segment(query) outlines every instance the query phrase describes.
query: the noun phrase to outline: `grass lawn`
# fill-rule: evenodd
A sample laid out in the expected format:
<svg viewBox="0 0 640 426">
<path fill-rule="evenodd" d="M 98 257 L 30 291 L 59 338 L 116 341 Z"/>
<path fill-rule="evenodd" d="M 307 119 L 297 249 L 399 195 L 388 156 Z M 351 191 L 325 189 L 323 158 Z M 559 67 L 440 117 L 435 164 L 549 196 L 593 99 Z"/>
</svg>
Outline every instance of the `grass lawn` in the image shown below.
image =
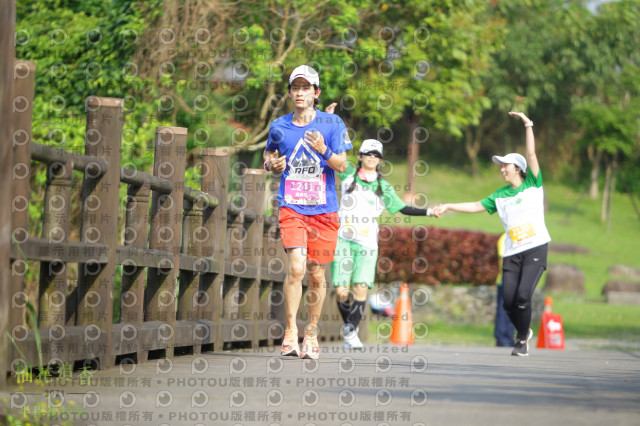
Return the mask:
<svg viewBox="0 0 640 426">
<path fill-rule="evenodd" d="M 607 280 L 616 279 L 608 274 L 608 268 L 614 264 L 625 264 L 640 269 L 640 220 L 635 213 L 627 194 L 615 194 L 613 201 L 611 231 L 606 233 L 606 225 L 600 221 L 600 200 L 592 200 L 585 196 L 575 205 L 582 195 L 571 188 L 554 182 L 544 182 L 548 208 L 545 218 L 553 243 L 568 243 L 581 246 L 589 250 L 589 254 L 561 254 L 549 252 L 548 264 L 566 263 L 578 266 L 585 275 L 586 296 L 554 295 L 554 312 L 563 315 L 566 338 L 620 339 L 626 341 L 640 341 L 640 306 L 605 304 L 600 293 Z M 417 179 L 415 192 L 428 195 L 430 207 L 443 202 L 478 201 L 505 184 L 496 166 L 482 169 L 480 177 L 475 181 L 464 168 L 458 169 L 430 163 L 430 172 L 425 176 Z M 430 325 L 428 341 L 457 344 L 493 344 L 493 324 L 453 325 L 437 322 Z M 412 225 L 425 224 L 443 228 L 476 230 L 498 234 L 504 232 L 498 216 L 485 213 L 471 214 L 448 212 L 442 219 L 412 217 Z M 407 180 L 407 171 L 405 163 L 393 166 L 393 173 L 386 178 L 396 187 L 399 196 L 404 193 Z M 543 288 L 545 280 L 544 275 L 538 288 Z M 538 323 L 532 326 L 537 333 Z M 375 336 L 375 330 L 370 336 Z"/>
</svg>

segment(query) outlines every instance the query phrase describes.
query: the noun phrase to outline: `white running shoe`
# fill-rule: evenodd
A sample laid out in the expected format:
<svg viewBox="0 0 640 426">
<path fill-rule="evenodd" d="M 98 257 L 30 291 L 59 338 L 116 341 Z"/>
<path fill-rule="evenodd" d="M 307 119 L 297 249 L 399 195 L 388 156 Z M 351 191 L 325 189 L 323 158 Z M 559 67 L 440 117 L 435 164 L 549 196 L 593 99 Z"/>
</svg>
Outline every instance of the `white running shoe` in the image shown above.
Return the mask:
<svg viewBox="0 0 640 426">
<path fill-rule="evenodd" d="M 358 333 L 360 329 L 356 329 L 344 335 L 344 341 L 343 348 L 346 350 L 359 349 L 363 349 L 363 344 L 359 338 Z"/>
</svg>

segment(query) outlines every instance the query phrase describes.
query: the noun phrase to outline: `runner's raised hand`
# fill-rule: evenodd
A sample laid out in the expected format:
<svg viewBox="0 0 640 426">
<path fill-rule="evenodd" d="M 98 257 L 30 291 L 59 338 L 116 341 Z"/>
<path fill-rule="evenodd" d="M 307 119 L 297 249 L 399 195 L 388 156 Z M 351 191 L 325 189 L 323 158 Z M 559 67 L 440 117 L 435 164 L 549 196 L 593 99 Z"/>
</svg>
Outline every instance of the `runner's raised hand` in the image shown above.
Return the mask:
<svg viewBox="0 0 640 426">
<path fill-rule="evenodd" d="M 284 171 L 286 167 L 286 156 L 284 155 L 278 158 L 279 152 L 278 150 L 270 154 L 266 164 L 267 170 L 274 172 L 279 173 Z"/>
<path fill-rule="evenodd" d="M 324 139 L 323 135 L 318 131 L 306 131 L 305 134 L 305 141 L 317 152 L 321 155 L 323 155 L 327 149 Z"/>
</svg>

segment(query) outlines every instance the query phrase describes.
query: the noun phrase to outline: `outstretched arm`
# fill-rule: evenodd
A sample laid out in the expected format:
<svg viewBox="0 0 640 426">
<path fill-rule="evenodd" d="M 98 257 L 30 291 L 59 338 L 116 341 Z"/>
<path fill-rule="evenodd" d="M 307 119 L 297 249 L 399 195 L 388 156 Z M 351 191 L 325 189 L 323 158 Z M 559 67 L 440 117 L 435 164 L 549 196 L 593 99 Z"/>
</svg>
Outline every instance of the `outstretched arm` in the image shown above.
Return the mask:
<svg viewBox="0 0 640 426">
<path fill-rule="evenodd" d="M 531 170 L 536 178 L 538 177 L 539 173 L 539 166 L 537 158 L 535 151 L 535 141 L 533 131 L 533 122 L 524 114 L 520 112 L 509 112 L 509 115 L 513 116 L 517 116 L 521 118 L 525 124 L 526 140 L 526 154 L 528 166 Z"/>
<path fill-rule="evenodd" d="M 448 210 L 466 213 L 477 213 L 481 212 L 486 211 L 485 207 L 478 201 L 476 202 L 471 202 L 448 204 L 441 204 L 437 206 L 434 210 L 434 215 L 439 218 Z"/>
<path fill-rule="evenodd" d="M 399 212 L 405 215 L 414 216 L 427 216 L 431 217 L 434 216 L 434 209 L 430 208 L 425 209 L 412 207 L 413 206 L 404 206 L 406 207 L 402 208 Z"/>
</svg>

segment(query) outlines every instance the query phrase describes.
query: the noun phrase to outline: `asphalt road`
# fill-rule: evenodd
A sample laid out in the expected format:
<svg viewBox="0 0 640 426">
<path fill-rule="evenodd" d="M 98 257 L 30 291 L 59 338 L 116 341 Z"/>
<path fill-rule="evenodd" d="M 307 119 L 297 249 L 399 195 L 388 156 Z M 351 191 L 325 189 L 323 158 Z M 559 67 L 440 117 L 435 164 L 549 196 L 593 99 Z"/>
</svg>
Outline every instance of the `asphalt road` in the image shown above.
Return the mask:
<svg viewBox="0 0 640 426">
<path fill-rule="evenodd" d="M 50 414 L 58 411 L 61 415 L 50 420 L 52 424 L 137 425 L 420 425 L 640 425 L 640 351 L 584 349 L 570 344 L 562 351 L 531 348 L 529 358 L 513 357 L 506 348 L 368 344 L 362 352 L 344 352 L 339 344 L 323 344 L 320 362 L 279 357 L 279 347 L 176 357 L 173 361 L 159 360 L 83 375 L 75 371 L 67 384 L 55 379 L 46 386 L 27 385 L 2 395 L 15 408 L 33 412 L 40 405 Z"/>
</svg>

